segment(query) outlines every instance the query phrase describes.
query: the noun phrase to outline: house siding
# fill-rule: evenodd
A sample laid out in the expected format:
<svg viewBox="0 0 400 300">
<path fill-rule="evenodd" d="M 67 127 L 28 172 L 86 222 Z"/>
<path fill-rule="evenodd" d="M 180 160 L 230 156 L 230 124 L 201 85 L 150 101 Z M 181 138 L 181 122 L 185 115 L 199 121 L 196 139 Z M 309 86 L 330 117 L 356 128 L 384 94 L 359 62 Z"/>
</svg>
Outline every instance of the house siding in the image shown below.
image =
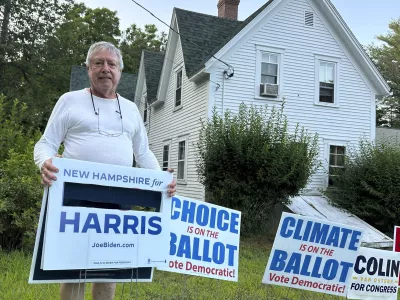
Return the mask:
<svg viewBox="0 0 400 300">
<path fill-rule="evenodd" d="M 199 183 L 196 168 L 196 144 L 198 140 L 199 132 L 201 125 L 200 118 L 207 118 L 207 103 L 208 81 L 204 81 L 199 84 L 194 83 L 188 80 L 184 66 L 183 55 L 180 40 L 178 40 L 177 46 L 167 92 L 166 100 L 163 105 L 151 109 L 150 118 L 150 124 L 147 125 L 149 142 L 152 146 L 152 150 L 156 156 L 161 166 L 162 164 L 163 146 L 165 141 L 170 140 L 170 156 L 169 167 L 175 169 L 174 177 L 177 178 L 178 166 L 178 143 L 181 138 L 187 137 L 188 148 L 187 152 L 186 179 L 185 185 L 178 181 L 177 187 L 177 193 L 184 196 L 196 199 L 204 199 L 204 187 Z M 178 110 L 174 110 L 175 98 L 175 72 L 179 66 L 182 66 L 182 108 Z"/>
<path fill-rule="evenodd" d="M 234 50 L 228 51 L 222 59 L 235 67 L 234 77 L 224 80 L 223 75 L 224 66 L 219 67 L 215 75 L 216 80 L 224 87 L 224 91 L 210 95 L 212 103 L 216 104 L 218 111 L 229 109 L 236 112 L 241 103 L 257 105 L 275 105 L 280 106 L 282 102 L 255 98 L 256 54 L 256 45 L 285 49 L 281 69 L 282 96 L 286 99 L 284 113 L 288 118 L 291 129 L 298 123 L 313 133 L 318 131 L 319 139 L 320 160 L 323 164 L 314 176 L 308 188 L 312 190 L 319 190 L 325 186 L 328 155 L 326 141 L 336 141 L 356 146 L 360 137 L 372 138 L 371 133 L 374 129 L 373 113 L 371 109 L 373 94 L 369 87 L 323 22 L 319 16 L 319 12 L 314 10 L 306 0 L 293 0 L 285 2 L 284 7 L 280 10 L 256 32 L 247 36 L 236 45 Z M 338 93 L 339 107 L 330 107 L 315 105 L 315 55 L 321 55 L 339 58 Z M 314 11 L 314 28 L 304 26 L 304 10 Z"/>
</svg>

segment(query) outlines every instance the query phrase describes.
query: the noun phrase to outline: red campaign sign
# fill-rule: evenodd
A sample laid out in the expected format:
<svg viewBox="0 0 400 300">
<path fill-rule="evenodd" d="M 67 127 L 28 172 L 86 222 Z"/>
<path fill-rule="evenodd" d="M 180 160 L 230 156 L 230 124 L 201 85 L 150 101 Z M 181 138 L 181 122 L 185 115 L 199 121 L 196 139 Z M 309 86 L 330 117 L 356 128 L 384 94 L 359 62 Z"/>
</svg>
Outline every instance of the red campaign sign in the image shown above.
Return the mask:
<svg viewBox="0 0 400 300">
<path fill-rule="evenodd" d="M 395 226 L 394 231 L 394 238 L 393 247 L 393 251 L 398 252 L 400 252 L 400 226 Z M 398 284 L 400 287 L 400 277 L 399 275 L 399 280 Z"/>
<path fill-rule="evenodd" d="M 395 226 L 394 233 L 394 237 L 393 250 L 396 252 L 400 252 L 400 226 Z"/>
</svg>

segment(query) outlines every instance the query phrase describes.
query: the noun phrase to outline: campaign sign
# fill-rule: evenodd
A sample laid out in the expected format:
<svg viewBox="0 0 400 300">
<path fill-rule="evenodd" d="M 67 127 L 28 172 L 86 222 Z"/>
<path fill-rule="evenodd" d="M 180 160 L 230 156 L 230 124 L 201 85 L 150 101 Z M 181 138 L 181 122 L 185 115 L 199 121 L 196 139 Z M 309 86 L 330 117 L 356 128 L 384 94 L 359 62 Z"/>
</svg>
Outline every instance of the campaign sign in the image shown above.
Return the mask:
<svg viewBox="0 0 400 300">
<path fill-rule="evenodd" d="M 400 252 L 400 228 L 399 226 L 395 226 L 394 229 L 394 238 L 393 247 L 393 251 L 398 252 Z"/>
<path fill-rule="evenodd" d="M 164 267 L 157 267 L 161 270 L 179 273 L 225 280 L 232 281 L 238 281 L 238 262 L 241 216 L 241 212 L 234 210 L 177 195 L 172 198 L 170 232 L 170 246 L 169 251 L 168 266 Z"/>
<path fill-rule="evenodd" d="M 47 218 L 48 187 L 45 187 L 43 197 L 42 204 L 37 231 L 36 240 L 32 260 L 30 273 L 28 282 L 31 284 L 58 283 L 111 282 L 152 282 L 153 272 L 153 268 L 149 267 L 126 269 L 99 269 L 77 270 L 45 270 L 41 269 L 43 250 L 43 246 L 45 227 L 45 221 Z M 160 211 L 161 205 L 161 197 L 160 193 L 144 190 L 131 190 L 123 195 L 129 196 L 129 199 L 120 195 L 116 201 L 127 207 L 134 204 L 136 208 L 144 208 L 148 210 Z M 92 186 L 88 189 L 90 195 L 106 187 L 100 186 Z M 97 198 L 100 200 L 108 200 L 107 193 L 102 193 L 99 195 L 104 195 L 103 199 Z"/>
<path fill-rule="evenodd" d="M 59 169 L 57 179 L 49 189 L 49 195 L 48 208 L 44 239 L 42 268 L 46 270 L 89 269 L 148 267 L 162 266 L 167 264 L 169 232 L 168 228 L 169 216 L 156 212 L 110 209 L 108 205 L 103 208 L 97 208 L 77 206 L 67 206 L 68 202 L 84 201 L 95 202 L 107 195 L 109 204 L 113 205 L 120 195 L 125 195 L 129 190 L 142 189 L 160 192 L 162 196 L 162 205 L 169 207 L 171 198 L 167 196 L 167 186 L 172 180 L 172 173 L 159 171 L 117 166 L 59 158 L 53 160 L 53 164 Z M 90 189 L 93 185 L 106 187 L 90 195 Z"/>
<path fill-rule="evenodd" d="M 347 296 L 348 284 L 361 242 L 363 231 L 360 229 L 323 220 L 283 212 L 262 282 L 295 288 L 341 296 Z"/>
<path fill-rule="evenodd" d="M 400 254 L 390 251 L 369 248 L 361 247 L 358 253 L 358 256 L 355 262 L 350 283 L 350 286 L 347 297 L 349 299 L 390 299 L 397 300 L 398 281 L 400 262 Z"/>
</svg>

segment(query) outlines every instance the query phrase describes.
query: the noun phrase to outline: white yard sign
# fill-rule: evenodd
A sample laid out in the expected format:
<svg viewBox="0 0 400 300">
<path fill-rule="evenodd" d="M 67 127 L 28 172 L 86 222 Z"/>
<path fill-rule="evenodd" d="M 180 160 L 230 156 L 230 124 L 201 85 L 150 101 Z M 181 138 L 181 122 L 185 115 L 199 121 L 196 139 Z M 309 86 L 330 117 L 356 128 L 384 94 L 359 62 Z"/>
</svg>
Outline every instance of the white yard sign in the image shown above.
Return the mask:
<svg viewBox="0 0 400 300">
<path fill-rule="evenodd" d="M 171 215 L 171 222 L 170 226 L 171 236 L 169 245 L 170 251 L 168 259 L 168 265 L 159 269 L 166 271 L 225 280 L 232 281 L 238 281 L 238 265 L 241 212 L 196 200 L 176 195 L 172 198 Z"/>
<path fill-rule="evenodd" d="M 400 262 L 400 253 L 376 249 L 361 247 L 356 261 L 354 266 L 350 288 L 348 292 L 348 299 L 353 299 L 374 300 L 378 299 L 387 300 L 396 300 L 398 291 L 398 281 Z"/>
<path fill-rule="evenodd" d="M 319 219 L 317 219 L 283 212 L 262 282 L 272 284 L 330 294 L 341 296 L 346 296 L 350 278 L 360 245 L 362 237 L 362 230 L 352 227 Z"/>
<path fill-rule="evenodd" d="M 66 159 L 53 159 L 53 164 L 58 168 L 57 179 L 49 189 L 49 197 L 42 265 L 42 269 L 49 270 L 125 268 L 163 266 L 167 265 L 169 238 L 169 208 L 171 204 L 171 199 L 167 194 L 167 186 L 172 180 L 172 174 L 166 172 L 117 166 Z M 89 200 L 104 197 L 104 186 L 112 190 L 107 199 L 111 203 L 116 203 L 121 192 L 126 196 L 131 192 L 134 198 L 134 189 L 138 189 L 159 192 L 162 200 L 162 206 L 167 207 L 162 213 L 127 210 L 92 208 L 73 206 L 63 206 L 64 200 L 72 195 Z M 87 186 L 92 193 L 87 194 Z"/>
</svg>

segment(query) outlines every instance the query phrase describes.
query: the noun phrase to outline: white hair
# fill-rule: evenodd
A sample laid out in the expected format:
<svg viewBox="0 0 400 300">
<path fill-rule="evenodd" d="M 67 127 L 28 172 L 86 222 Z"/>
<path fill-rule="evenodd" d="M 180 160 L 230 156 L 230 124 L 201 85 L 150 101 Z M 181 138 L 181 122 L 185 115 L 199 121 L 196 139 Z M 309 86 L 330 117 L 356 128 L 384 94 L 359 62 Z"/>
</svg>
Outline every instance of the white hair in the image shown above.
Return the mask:
<svg viewBox="0 0 400 300">
<path fill-rule="evenodd" d="M 90 61 L 94 53 L 98 52 L 99 51 L 106 50 L 117 55 L 119 61 L 120 69 L 122 70 L 124 66 L 123 63 L 122 55 L 119 49 L 116 47 L 111 43 L 102 41 L 103 42 L 99 42 L 92 44 L 88 51 L 87 57 L 85 62 L 86 66 L 89 66 Z"/>
</svg>

